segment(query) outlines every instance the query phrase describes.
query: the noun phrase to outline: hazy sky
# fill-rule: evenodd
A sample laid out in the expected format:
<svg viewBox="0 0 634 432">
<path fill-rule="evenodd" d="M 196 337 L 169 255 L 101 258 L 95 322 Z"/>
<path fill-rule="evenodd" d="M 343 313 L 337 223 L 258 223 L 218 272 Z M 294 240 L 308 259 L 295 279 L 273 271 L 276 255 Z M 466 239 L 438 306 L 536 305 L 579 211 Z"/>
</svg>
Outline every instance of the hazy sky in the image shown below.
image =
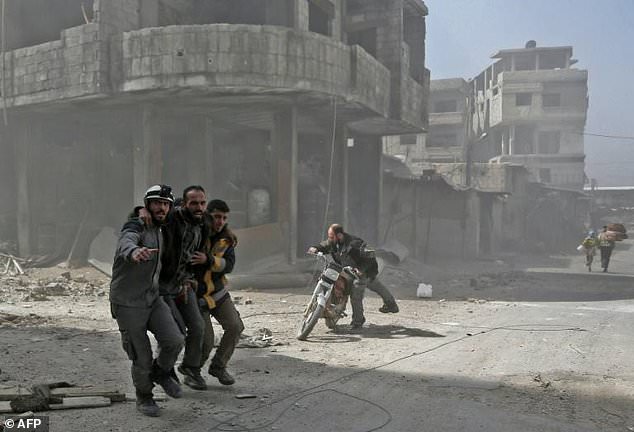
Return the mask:
<svg viewBox="0 0 634 432">
<path fill-rule="evenodd" d="M 573 46 L 573 57 L 580 61 L 574 67 L 588 70 L 590 103 L 586 132 L 610 135 L 634 136 L 634 0 L 424 0 L 430 11 L 427 20 L 427 67 L 431 69 L 432 79 L 455 77 L 473 78 L 493 61 L 489 57 L 499 49 L 522 48 L 526 41 L 533 39 L 540 46 Z M 616 140 L 586 136 L 586 174 L 599 180 L 600 185 L 634 185 L 634 140 Z"/>
</svg>

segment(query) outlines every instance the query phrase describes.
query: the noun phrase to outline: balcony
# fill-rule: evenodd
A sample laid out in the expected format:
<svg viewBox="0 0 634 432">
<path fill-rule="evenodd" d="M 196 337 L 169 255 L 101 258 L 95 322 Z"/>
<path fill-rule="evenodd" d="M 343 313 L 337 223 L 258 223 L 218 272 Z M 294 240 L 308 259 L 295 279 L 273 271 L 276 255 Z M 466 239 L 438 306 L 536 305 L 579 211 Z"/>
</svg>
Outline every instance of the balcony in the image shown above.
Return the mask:
<svg viewBox="0 0 634 432">
<path fill-rule="evenodd" d="M 210 24 L 206 25 L 176 26 L 143 29 L 124 33 L 114 42 L 113 75 L 114 90 L 126 93 L 154 91 L 154 93 L 196 90 L 197 94 L 243 94 L 280 95 L 292 93 L 308 94 L 317 97 L 342 96 L 349 103 L 362 105 L 380 116 L 388 116 L 390 95 L 390 73 L 385 67 L 358 47 L 350 47 L 335 40 L 315 33 L 299 32 L 284 27 L 251 25 Z"/>
</svg>

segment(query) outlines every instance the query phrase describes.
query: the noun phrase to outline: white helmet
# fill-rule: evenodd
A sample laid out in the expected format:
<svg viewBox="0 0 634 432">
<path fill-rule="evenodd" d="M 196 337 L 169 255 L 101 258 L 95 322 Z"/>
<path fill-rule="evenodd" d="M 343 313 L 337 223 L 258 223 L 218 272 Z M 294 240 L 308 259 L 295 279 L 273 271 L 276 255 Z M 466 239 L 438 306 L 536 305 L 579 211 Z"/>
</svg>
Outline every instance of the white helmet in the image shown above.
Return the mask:
<svg viewBox="0 0 634 432">
<path fill-rule="evenodd" d="M 173 205 L 174 201 L 174 197 L 170 186 L 160 184 L 151 186 L 146 192 L 144 198 L 144 204 L 147 205 L 150 200 L 159 200 L 166 201 Z"/>
</svg>

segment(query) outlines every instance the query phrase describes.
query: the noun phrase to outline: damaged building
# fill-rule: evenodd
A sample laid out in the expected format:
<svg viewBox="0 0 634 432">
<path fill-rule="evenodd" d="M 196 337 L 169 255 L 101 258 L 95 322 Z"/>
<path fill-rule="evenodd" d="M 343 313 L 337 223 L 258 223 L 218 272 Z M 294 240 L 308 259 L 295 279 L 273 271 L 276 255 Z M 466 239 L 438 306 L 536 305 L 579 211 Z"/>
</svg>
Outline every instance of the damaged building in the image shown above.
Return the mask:
<svg viewBox="0 0 634 432">
<path fill-rule="evenodd" d="M 117 230 L 132 207 L 141 203 L 147 185 L 167 182 L 177 191 L 190 184 L 203 184 L 211 198 L 223 198 L 231 206 L 232 225 L 240 230 L 243 248 L 257 241 L 261 255 L 281 254 L 292 262 L 311 243 L 323 237 L 324 222 L 339 221 L 370 241 L 377 241 L 381 201 L 381 160 L 383 135 L 420 134 L 427 125 L 429 72 L 425 67 L 425 3 L 415 0 L 6 0 L 1 87 L 5 121 L 0 138 L 0 198 L 4 204 L 0 213 L 0 239 L 16 241 L 20 256 L 43 255 L 66 257 L 72 248 L 77 258 L 86 258 L 89 243 L 105 226 Z"/>
<path fill-rule="evenodd" d="M 428 134 L 414 136 L 386 137 L 383 150 L 408 166 L 412 173 L 422 178 L 425 173 L 439 174 L 458 190 L 474 189 L 478 204 L 464 207 L 471 210 L 463 217 L 475 219 L 471 226 L 477 231 L 468 245 L 446 252 L 456 257 L 468 250 L 475 256 L 503 250 L 561 250 L 579 236 L 588 220 L 589 202 L 582 189 L 584 184 L 584 131 L 588 106 L 588 71 L 575 69 L 571 46 L 551 47 L 538 47 L 534 41 L 529 41 L 524 48 L 501 50 L 491 57 L 497 61 L 470 81 L 460 78 L 432 80 L 430 85 Z M 451 218 L 451 211 L 445 217 Z"/>
</svg>

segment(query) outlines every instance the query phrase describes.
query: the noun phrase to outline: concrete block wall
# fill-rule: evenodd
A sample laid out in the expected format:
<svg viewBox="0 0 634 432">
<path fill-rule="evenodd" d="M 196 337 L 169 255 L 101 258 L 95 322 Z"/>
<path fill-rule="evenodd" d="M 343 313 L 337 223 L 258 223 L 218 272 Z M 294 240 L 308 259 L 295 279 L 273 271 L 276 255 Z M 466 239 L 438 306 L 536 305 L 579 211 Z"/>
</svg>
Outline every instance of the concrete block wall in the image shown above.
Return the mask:
<svg viewBox="0 0 634 432">
<path fill-rule="evenodd" d="M 358 95 L 360 101 L 371 106 L 389 107 L 391 92 L 391 76 L 389 70 L 382 65 L 377 63 L 375 59 L 361 48 L 357 46 L 352 46 L 351 50 L 353 66 L 353 90 L 354 94 Z M 387 109 L 382 114 L 388 117 L 389 113 Z"/>
<path fill-rule="evenodd" d="M 274 26 L 209 24 L 201 25 L 148 28 L 125 33 L 113 39 L 111 50 L 112 77 L 115 91 L 134 91 L 185 86 L 215 87 L 236 86 L 258 89 L 288 89 L 316 91 L 332 94 L 356 96 L 363 103 L 380 113 L 386 113 L 389 100 L 389 72 L 373 58 L 331 38 L 320 35 Z M 356 68 L 351 68 L 352 62 L 359 63 Z"/>
<path fill-rule="evenodd" d="M 62 31 L 61 39 L 34 46 L 17 49 L 5 54 L 6 69 L 13 72 L 6 75 L 7 82 L 1 85 L 5 88 L 10 105 L 17 106 L 99 93 L 105 78 L 101 62 L 104 54 L 103 45 L 99 37 L 98 24 L 91 23 Z"/>
<path fill-rule="evenodd" d="M 406 70 L 403 70 L 400 88 L 400 99 L 401 105 L 400 110 L 401 114 L 400 118 L 404 121 L 416 126 L 425 127 L 428 121 L 425 117 L 426 111 L 424 107 L 427 105 L 427 99 L 424 98 L 425 92 L 422 86 L 412 78 Z"/>
</svg>

